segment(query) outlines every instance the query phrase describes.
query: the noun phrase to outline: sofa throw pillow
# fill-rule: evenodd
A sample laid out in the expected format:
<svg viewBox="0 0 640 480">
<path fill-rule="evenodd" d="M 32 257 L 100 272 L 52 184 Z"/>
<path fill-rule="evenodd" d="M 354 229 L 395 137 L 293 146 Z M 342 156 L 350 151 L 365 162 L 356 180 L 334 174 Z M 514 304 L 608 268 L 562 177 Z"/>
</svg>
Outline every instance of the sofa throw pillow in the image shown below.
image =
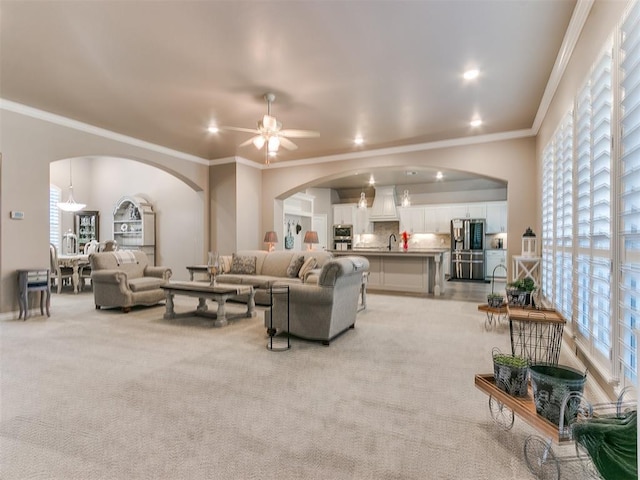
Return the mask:
<svg viewBox="0 0 640 480">
<path fill-rule="evenodd" d="M 306 274 L 316 267 L 317 263 L 316 259 L 313 257 L 309 257 L 303 264 L 299 271 L 298 276 L 304 282 Z"/>
<path fill-rule="evenodd" d="M 287 269 L 287 273 L 288 277 L 295 278 L 298 274 L 305 260 L 303 255 L 293 255 L 290 263 Z"/>
<path fill-rule="evenodd" d="M 245 256 L 233 254 L 232 258 L 232 262 L 231 266 L 230 273 L 237 274 L 245 274 L 256 275 L 256 256 Z"/>
<path fill-rule="evenodd" d="M 232 256 L 230 255 L 226 255 L 224 256 L 220 256 L 220 261 L 219 259 L 221 273 L 230 273 L 231 269 L 232 261 Z"/>
</svg>

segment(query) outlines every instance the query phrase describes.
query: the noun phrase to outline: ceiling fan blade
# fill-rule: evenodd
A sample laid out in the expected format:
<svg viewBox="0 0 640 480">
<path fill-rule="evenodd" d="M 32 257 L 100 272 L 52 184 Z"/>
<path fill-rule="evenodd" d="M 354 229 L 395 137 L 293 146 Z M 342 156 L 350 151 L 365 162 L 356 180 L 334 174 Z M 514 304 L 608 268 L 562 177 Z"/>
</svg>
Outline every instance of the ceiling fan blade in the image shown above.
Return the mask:
<svg viewBox="0 0 640 480">
<path fill-rule="evenodd" d="M 220 128 L 224 130 L 228 130 L 244 132 L 252 133 L 256 134 L 261 132 L 257 129 L 253 129 L 238 127 L 224 126 L 220 127 Z"/>
<path fill-rule="evenodd" d="M 289 150 L 295 150 L 298 148 L 296 144 L 284 137 L 280 135 L 279 136 L 280 144 L 284 147 Z"/>
<path fill-rule="evenodd" d="M 314 131 L 306 130 L 290 129 L 280 130 L 279 134 L 282 135 L 293 138 L 306 138 L 319 137 L 321 133 Z"/>
<path fill-rule="evenodd" d="M 240 144 L 238 147 L 243 147 L 249 145 L 253 143 L 255 139 L 260 137 L 260 135 L 255 135 L 257 136 L 252 137 L 246 141 Z"/>
</svg>

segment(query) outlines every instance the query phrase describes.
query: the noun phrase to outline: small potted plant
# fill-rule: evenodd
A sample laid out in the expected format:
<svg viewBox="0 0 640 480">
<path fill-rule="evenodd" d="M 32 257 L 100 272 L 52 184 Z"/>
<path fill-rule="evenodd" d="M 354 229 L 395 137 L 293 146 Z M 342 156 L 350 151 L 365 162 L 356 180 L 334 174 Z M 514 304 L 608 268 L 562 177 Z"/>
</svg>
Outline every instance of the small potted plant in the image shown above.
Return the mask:
<svg viewBox="0 0 640 480">
<path fill-rule="evenodd" d="M 504 296 L 500 294 L 496 293 L 491 293 L 487 295 L 487 300 L 489 307 L 496 308 L 498 308 L 502 306 L 504 302 Z"/>
<path fill-rule="evenodd" d="M 511 306 L 521 306 L 530 305 L 532 302 L 532 292 L 536 290 L 536 286 L 534 281 L 531 277 L 526 277 L 507 284 L 507 294 L 508 304 Z"/>
<path fill-rule="evenodd" d="M 498 388 L 513 396 L 522 397 L 527 395 L 528 389 L 528 360 L 522 356 L 506 354 L 501 353 L 499 349 L 494 348 L 492 352 L 494 371 L 494 377 L 496 385 Z"/>
</svg>

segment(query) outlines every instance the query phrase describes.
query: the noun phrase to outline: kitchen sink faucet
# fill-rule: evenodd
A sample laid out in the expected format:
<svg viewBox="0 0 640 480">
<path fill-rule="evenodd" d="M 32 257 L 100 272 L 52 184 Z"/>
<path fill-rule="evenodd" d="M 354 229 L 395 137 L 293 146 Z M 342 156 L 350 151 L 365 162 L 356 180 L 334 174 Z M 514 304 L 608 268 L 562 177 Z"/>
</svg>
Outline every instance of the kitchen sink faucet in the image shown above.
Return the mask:
<svg viewBox="0 0 640 480">
<path fill-rule="evenodd" d="M 394 233 L 393 233 L 391 234 L 390 234 L 388 242 L 388 249 L 390 252 L 392 247 L 391 244 L 391 240 L 393 236 L 394 243 L 397 239 Z"/>
</svg>

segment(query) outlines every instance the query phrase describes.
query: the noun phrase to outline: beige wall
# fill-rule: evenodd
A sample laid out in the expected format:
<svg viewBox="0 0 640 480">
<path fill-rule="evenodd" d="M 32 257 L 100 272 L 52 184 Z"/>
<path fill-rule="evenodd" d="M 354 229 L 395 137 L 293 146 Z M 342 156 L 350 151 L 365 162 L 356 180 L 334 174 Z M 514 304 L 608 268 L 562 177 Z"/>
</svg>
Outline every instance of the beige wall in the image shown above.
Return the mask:
<svg viewBox="0 0 640 480">
<path fill-rule="evenodd" d="M 2 198 L 0 215 L 2 223 L 0 245 L 0 314 L 18 311 L 16 269 L 48 266 L 49 262 L 49 206 L 50 164 L 61 159 L 81 157 L 104 156 L 130 159 L 150 165 L 154 165 L 168 173 L 172 173 L 194 192 L 208 192 L 208 164 L 187 160 L 181 155 L 172 156 L 169 152 L 161 153 L 147 148 L 96 135 L 7 110 L 1 110 L 0 127 L 0 146 L 3 156 L 0 194 Z M 76 165 L 74 162 L 74 193 L 78 199 L 89 194 L 86 185 L 75 182 Z M 25 220 L 9 220 L 9 212 L 13 210 L 24 211 Z M 208 226 L 207 213 L 203 210 L 201 223 Z M 63 199 L 67 194 L 67 180 L 64 180 Z M 77 171 L 79 175 L 83 175 L 80 163 Z M 127 172 L 117 172 L 123 175 Z"/>
<path fill-rule="evenodd" d="M 237 213 L 237 202 L 236 197 L 237 191 L 236 178 L 237 164 L 233 163 L 212 166 L 209 173 L 211 189 L 210 198 L 211 223 L 209 251 L 216 251 L 222 254 L 230 254 L 236 251 Z"/>
<path fill-rule="evenodd" d="M 238 188 L 236 217 L 238 219 L 237 230 L 237 250 L 263 248 L 262 243 L 264 236 L 261 214 L 262 191 L 261 184 L 262 174 L 259 168 L 246 165 L 242 163 L 237 165 L 237 188 Z"/>
</svg>

